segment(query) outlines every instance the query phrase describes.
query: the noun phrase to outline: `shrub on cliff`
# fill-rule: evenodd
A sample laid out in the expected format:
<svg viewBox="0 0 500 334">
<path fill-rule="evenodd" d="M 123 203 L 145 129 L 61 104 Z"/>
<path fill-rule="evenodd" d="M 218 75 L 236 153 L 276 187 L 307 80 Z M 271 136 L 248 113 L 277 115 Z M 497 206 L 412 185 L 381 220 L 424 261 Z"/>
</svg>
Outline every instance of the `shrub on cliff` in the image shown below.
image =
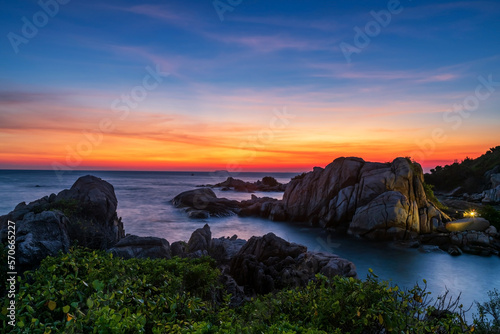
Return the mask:
<svg viewBox="0 0 500 334">
<path fill-rule="evenodd" d="M 489 221 L 491 225 L 495 226 L 498 229 L 500 229 L 500 211 L 489 205 L 485 205 L 479 209 L 479 212 L 482 218 L 484 218 Z"/>
<path fill-rule="evenodd" d="M 434 204 L 438 208 L 442 210 L 444 210 L 449 209 L 439 201 L 435 195 L 433 190 L 434 186 L 430 184 L 423 182 L 422 184 L 424 188 L 424 189 L 427 199 L 428 200 Z"/>
<path fill-rule="evenodd" d="M 425 174 L 425 181 L 436 186 L 436 189 L 440 191 L 450 191 L 461 186 L 461 193 L 476 193 L 485 190 L 489 180 L 484 177 L 485 173 L 500 165 L 500 145 L 492 148 L 484 154 L 476 159 L 466 158 L 460 163 L 456 162 L 452 164 L 444 166 L 438 166 L 434 169 L 431 169 L 429 174 Z"/>
</svg>

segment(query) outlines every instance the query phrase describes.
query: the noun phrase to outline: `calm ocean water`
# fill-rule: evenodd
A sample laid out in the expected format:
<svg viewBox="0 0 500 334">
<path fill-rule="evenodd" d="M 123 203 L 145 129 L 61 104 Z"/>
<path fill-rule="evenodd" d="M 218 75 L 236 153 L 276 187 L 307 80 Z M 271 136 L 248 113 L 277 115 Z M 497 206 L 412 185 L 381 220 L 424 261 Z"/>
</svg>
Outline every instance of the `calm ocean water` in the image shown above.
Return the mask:
<svg viewBox="0 0 500 334">
<path fill-rule="evenodd" d="M 380 278 L 391 280 L 402 287 L 409 287 L 425 278 L 429 289 L 435 295 L 443 292 L 448 288 L 455 297 L 461 292 L 463 304 L 468 306 L 474 302 L 487 300 L 487 291 L 500 286 L 500 257 L 481 257 L 464 254 L 458 257 L 437 253 L 422 253 L 413 249 L 396 249 L 384 244 L 364 241 L 345 237 L 335 237 L 322 230 L 304 225 L 273 222 L 262 219 L 233 216 L 224 218 L 212 218 L 205 220 L 191 220 L 180 210 L 174 208 L 169 201 L 182 191 L 193 189 L 198 184 L 212 184 L 224 181 L 228 175 L 200 172 L 146 172 L 74 171 L 65 173 L 60 180 L 53 171 L 14 171 L 0 170 L 0 215 L 8 213 L 20 202 L 29 202 L 71 187 L 78 177 L 91 174 L 99 177 L 113 184 L 118 200 L 118 215 L 122 217 L 126 232 L 142 236 L 153 236 L 166 238 L 170 242 L 181 240 L 188 240 L 192 232 L 206 223 L 210 225 L 214 237 L 238 235 L 239 238 L 247 239 L 254 235 L 261 235 L 271 232 L 289 241 L 304 244 L 311 250 L 332 252 L 350 260 L 356 264 L 360 278 L 365 277 L 371 267 Z M 248 181 L 255 181 L 267 175 L 274 176 L 279 182 L 288 182 L 295 174 L 277 173 L 241 173 L 235 177 Z M 247 193 L 224 192 L 216 190 L 217 196 L 240 200 L 249 199 L 252 195 Z M 257 193 L 254 195 L 281 198 L 283 193 Z"/>
</svg>

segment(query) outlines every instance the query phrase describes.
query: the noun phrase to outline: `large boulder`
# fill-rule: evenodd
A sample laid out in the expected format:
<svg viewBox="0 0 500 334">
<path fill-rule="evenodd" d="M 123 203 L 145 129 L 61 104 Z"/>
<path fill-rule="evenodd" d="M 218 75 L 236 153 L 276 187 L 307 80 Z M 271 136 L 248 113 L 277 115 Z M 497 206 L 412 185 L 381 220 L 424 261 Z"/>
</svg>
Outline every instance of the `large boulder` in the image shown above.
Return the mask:
<svg viewBox="0 0 500 334">
<path fill-rule="evenodd" d="M 20 221 L 29 213 L 39 213 L 52 210 L 59 210 L 67 217 L 67 232 L 71 242 L 77 242 L 81 246 L 96 249 L 106 249 L 112 246 L 125 235 L 123 225 L 116 212 L 117 201 L 113 186 L 107 182 L 94 176 L 88 175 L 79 178 L 69 190 L 63 190 L 58 195 L 52 194 L 28 204 L 24 203 L 18 204 L 12 212 L 0 217 L 0 228 L 6 226 L 8 220 L 16 222 Z"/>
<path fill-rule="evenodd" d="M 468 253 L 480 255 L 484 255 L 499 254 L 500 246 L 500 242 L 496 240 L 491 236 L 483 232 L 477 231 L 465 231 L 461 232 L 454 232 L 450 233 L 451 244 L 460 247 L 463 251 Z"/>
<path fill-rule="evenodd" d="M 464 218 L 453 221 L 446 224 L 446 229 L 451 232 L 468 231 L 486 231 L 490 226 L 489 221 L 483 218 L 478 217 L 476 218 Z"/>
<path fill-rule="evenodd" d="M 338 158 L 325 168 L 315 167 L 313 171 L 292 180 L 286 188 L 282 201 L 273 204 L 269 218 L 274 220 L 303 221 L 340 231 L 375 239 L 388 239 L 408 238 L 420 234 L 429 233 L 451 219 L 427 199 L 423 183 L 423 174 L 421 166 L 404 158 L 397 158 L 391 163 L 380 163 L 366 162 L 359 158 Z"/>
<path fill-rule="evenodd" d="M 28 269 L 32 269 L 40 264 L 43 259 L 48 256 L 57 256 L 60 251 L 67 252 L 70 246 L 70 241 L 67 230 L 68 220 L 60 211 L 46 211 L 36 214 L 32 212 L 25 214 L 22 219 L 16 221 L 15 225 L 16 237 L 16 258 L 19 272 Z M 2 243 L 7 245 L 8 233 L 8 228 L 3 228 L 0 233 Z"/>
<path fill-rule="evenodd" d="M 493 204 L 500 203 L 500 185 L 496 187 L 488 190 L 486 190 L 481 194 L 482 198 L 482 202 L 486 204 Z"/>
<path fill-rule="evenodd" d="M 262 237 L 252 237 L 233 258 L 230 265 L 230 273 L 238 284 L 245 287 L 247 293 L 268 293 L 278 289 L 289 287 L 304 286 L 319 273 L 329 276 L 339 275 L 353 277 L 357 276 L 354 264 L 333 254 L 308 252 L 305 246 L 287 242 L 272 233 L 268 233 Z"/>
<path fill-rule="evenodd" d="M 69 232 L 71 240 L 77 240 L 83 246 L 95 249 L 107 249 L 119 241 L 125 235 L 123 225 L 116 214 L 117 204 L 117 200 L 113 186 L 109 183 L 95 176 L 88 175 L 79 178 L 69 190 L 64 190 L 56 196 L 55 202 L 65 201 L 70 203 L 76 201 L 78 208 L 78 212 L 70 215 L 70 225 Z"/>
<path fill-rule="evenodd" d="M 69 202 L 74 201 L 78 202 L 78 206 L 85 216 L 90 220 L 103 223 L 112 223 L 116 215 L 116 211 L 118 203 L 114 190 L 114 187 L 109 183 L 97 177 L 91 175 L 87 175 L 79 178 L 69 190 L 64 190 L 56 195 L 54 202 L 65 201 Z"/>
<path fill-rule="evenodd" d="M 219 265 L 225 265 L 229 264 L 231 260 L 240 250 L 245 244 L 247 240 L 240 239 L 234 234 L 231 238 L 227 238 L 223 237 L 219 238 L 212 238 L 211 245 L 209 251 L 209 255 L 215 259 Z"/>
<path fill-rule="evenodd" d="M 497 187 L 500 186 L 500 173 L 495 173 L 490 175 L 490 179 L 491 187 L 492 189 Z"/>
<path fill-rule="evenodd" d="M 169 242 L 165 239 L 156 237 L 141 237 L 134 235 L 128 235 L 115 244 L 113 248 L 109 249 L 108 252 L 111 252 L 114 256 L 126 259 L 135 258 L 163 258 L 170 259 L 171 257 Z"/>
<path fill-rule="evenodd" d="M 208 254 L 208 250 L 210 249 L 212 241 L 211 231 L 209 225 L 205 224 L 203 228 L 198 229 L 193 232 L 187 244 L 187 248 L 188 252 L 193 253 L 199 251 L 203 253 Z"/>
<path fill-rule="evenodd" d="M 175 197 L 172 201 L 173 205 L 178 208 L 183 208 L 186 212 L 190 213 L 191 218 L 205 218 L 210 216 L 215 217 L 220 217 L 232 215 L 240 211 L 238 201 L 230 200 L 223 198 L 217 198 L 217 197 L 211 188 L 200 188 L 198 189 L 183 192 Z"/>
<path fill-rule="evenodd" d="M 407 198 L 399 192 L 395 191 L 389 191 L 381 194 L 368 204 L 357 209 L 348 230 L 350 234 L 362 236 L 371 239 L 395 239 L 393 240 L 407 239 L 407 234 L 413 233 L 418 225 L 418 216 L 414 215 L 409 215 L 411 205 Z"/>
</svg>

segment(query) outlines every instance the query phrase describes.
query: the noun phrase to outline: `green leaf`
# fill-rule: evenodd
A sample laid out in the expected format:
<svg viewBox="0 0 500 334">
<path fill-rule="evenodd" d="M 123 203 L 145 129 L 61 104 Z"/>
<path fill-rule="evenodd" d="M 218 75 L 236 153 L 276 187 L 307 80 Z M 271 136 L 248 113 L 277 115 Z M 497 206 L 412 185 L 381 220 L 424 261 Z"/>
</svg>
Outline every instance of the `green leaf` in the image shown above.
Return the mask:
<svg viewBox="0 0 500 334">
<path fill-rule="evenodd" d="M 97 280 L 94 280 L 92 283 L 92 285 L 94 288 L 95 289 L 99 292 L 103 290 L 105 285 L 101 281 Z"/>
<path fill-rule="evenodd" d="M 64 306 L 62 309 L 63 313 L 68 313 L 70 309 L 70 306 L 68 305 Z"/>
<path fill-rule="evenodd" d="M 48 305 L 49 310 L 53 311 L 56 307 L 57 306 L 56 302 L 52 301 L 50 301 L 49 300 Z"/>
<path fill-rule="evenodd" d="M 92 308 L 94 304 L 94 303 L 90 297 L 89 297 L 86 302 L 86 303 L 88 307 L 88 308 Z"/>
</svg>

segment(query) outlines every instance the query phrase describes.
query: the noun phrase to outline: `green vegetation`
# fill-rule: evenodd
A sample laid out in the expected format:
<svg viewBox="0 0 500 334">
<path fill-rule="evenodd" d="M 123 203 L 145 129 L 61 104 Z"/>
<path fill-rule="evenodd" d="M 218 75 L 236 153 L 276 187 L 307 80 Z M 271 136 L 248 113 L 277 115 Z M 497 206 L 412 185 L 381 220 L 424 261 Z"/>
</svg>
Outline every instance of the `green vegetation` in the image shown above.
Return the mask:
<svg viewBox="0 0 500 334">
<path fill-rule="evenodd" d="M 70 217 L 77 215 L 82 213 L 81 204 L 76 200 L 62 200 L 55 202 L 53 202 L 47 205 L 39 205 L 32 210 L 36 214 L 40 213 L 44 211 L 52 210 L 58 210 L 62 212 L 65 216 Z"/>
<path fill-rule="evenodd" d="M 51 204 L 50 210 L 58 210 L 62 212 L 67 217 L 71 217 L 82 213 L 81 210 L 82 212 L 81 206 L 78 200 L 61 200 Z"/>
<path fill-rule="evenodd" d="M 484 174 L 500 164 L 500 145 L 491 149 L 483 155 L 475 159 L 467 158 L 460 163 L 456 162 L 450 165 L 446 165 L 445 167 L 438 166 L 434 169 L 431 169 L 430 174 L 425 174 L 425 180 L 427 183 L 435 185 L 436 189 L 443 191 L 450 191 L 458 187 L 462 187 L 462 192 L 473 193 L 481 192 L 485 186 L 489 181 L 484 178 Z"/>
<path fill-rule="evenodd" d="M 484 218 L 489 221 L 491 225 L 495 226 L 499 231 L 500 229 L 500 211 L 489 205 L 484 206 L 478 210 L 482 218 Z"/>
<path fill-rule="evenodd" d="M 476 327 L 477 333 L 500 333 L 500 292 L 496 289 L 492 290 L 494 291 L 489 291 L 488 293 L 490 300 L 484 303 L 477 303 L 479 314 L 474 320 Z"/>
<path fill-rule="evenodd" d="M 435 195 L 433 190 L 434 186 L 435 185 L 428 184 L 425 182 L 423 182 L 423 185 L 424 189 L 427 199 L 428 200 L 433 203 L 436 207 L 442 210 L 444 210 L 449 209 L 439 201 Z"/>
<path fill-rule="evenodd" d="M 274 295 L 268 295 L 260 297 L 251 303 L 246 304 L 240 312 L 240 323 L 256 332 L 273 332 L 279 329 L 287 329 L 289 333 L 413 333 L 462 333 L 469 330 L 459 314 L 451 312 L 437 312 L 436 306 L 430 306 L 429 293 L 418 286 L 409 291 L 400 290 L 397 286 L 391 286 L 386 282 L 379 282 L 374 274 L 370 274 L 366 281 L 362 281 L 351 278 L 336 277 L 329 279 L 319 275 L 316 281 L 310 283 L 308 287 L 282 291 Z"/>
<path fill-rule="evenodd" d="M 195 259 L 149 260 L 111 258 L 113 255 L 98 251 L 91 252 L 76 248 L 68 254 L 63 254 L 56 258 L 45 258 L 38 270 L 28 273 L 26 277 L 19 285 L 17 300 L 17 326 L 12 333 L 161 333 L 206 326 L 204 320 L 210 316 L 209 310 L 215 310 L 214 297 L 218 290 L 218 272 L 211 258 Z M 7 319 L 4 314 L 8 302 L 5 298 L 1 317 L 2 327 L 7 329 Z"/>
<path fill-rule="evenodd" d="M 437 302 L 433 304 L 427 291 L 417 285 L 409 291 L 404 291 L 386 282 L 380 282 L 372 272 L 365 281 L 350 278 L 336 277 L 329 279 L 320 275 L 305 287 L 290 289 L 258 297 L 235 309 L 229 306 L 229 297 L 219 283 L 219 271 L 211 258 L 191 259 L 137 259 L 125 260 L 112 257 L 109 253 L 73 248 L 70 253 L 43 260 L 39 269 L 29 273 L 19 284 L 17 299 L 17 325 L 11 333 L 261 333 L 461 333 L 469 331 L 473 328 L 464 323 L 462 306 L 443 297 L 438 297 Z M 489 331 L 499 328 L 498 318 L 492 323 L 487 322 L 486 315 L 499 314 L 499 296 L 496 290 L 491 293 L 492 301 L 480 308 L 481 315 L 475 321 L 475 329 Z M 0 321 L 2 328 L 7 328 L 6 308 L 9 299 L 4 299 Z"/>
</svg>

